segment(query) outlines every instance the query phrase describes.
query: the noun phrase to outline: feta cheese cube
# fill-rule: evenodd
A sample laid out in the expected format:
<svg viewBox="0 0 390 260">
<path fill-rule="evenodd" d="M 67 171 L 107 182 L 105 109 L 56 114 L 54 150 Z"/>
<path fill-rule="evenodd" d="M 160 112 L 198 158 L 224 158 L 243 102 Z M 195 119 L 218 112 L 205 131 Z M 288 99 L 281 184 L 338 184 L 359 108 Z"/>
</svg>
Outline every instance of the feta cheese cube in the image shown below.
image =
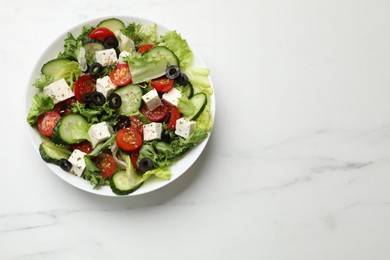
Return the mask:
<svg viewBox="0 0 390 260">
<path fill-rule="evenodd" d="M 52 98 L 54 102 L 54 104 L 56 104 L 73 96 L 75 95 L 73 93 L 66 81 L 63 78 L 50 84 L 48 86 L 44 87 L 43 91 L 44 93 Z"/>
<path fill-rule="evenodd" d="M 115 49 L 111 48 L 110 49 L 106 49 L 97 51 L 95 53 L 96 61 L 102 65 L 103 66 L 109 66 L 114 64 L 117 63 L 117 55 Z"/>
<path fill-rule="evenodd" d="M 171 89 L 171 90 L 163 94 L 162 99 L 167 102 L 171 104 L 172 105 L 177 106 L 179 102 L 179 98 L 183 97 L 182 96 L 181 93 L 178 89 L 174 88 Z"/>
<path fill-rule="evenodd" d="M 142 98 L 149 110 L 151 110 L 151 111 L 158 107 L 162 105 L 162 103 L 159 97 L 158 92 L 154 89 L 150 91 L 142 96 Z"/>
<path fill-rule="evenodd" d="M 85 153 L 77 149 L 75 149 L 71 155 L 68 160 L 72 165 L 70 172 L 71 173 L 77 176 L 81 176 L 86 166 L 84 158 Z"/>
<path fill-rule="evenodd" d="M 119 55 L 118 62 L 121 63 L 126 63 L 125 58 L 126 57 L 131 55 L 132 54 L 128 52 L 124 50 L 125 51 L 122 51 Z"/>
<path fill-rule="evenodd" d="M 157 139 L 161 139 L 162 125 L 162 123 L 153 122 L 148 124 L 143 125 L 143 132 L 144 140 L 147 141 Z"/>
<path fill-rule="evenodd" d="M 111 130 L 107 123 L 105 122 L 100 122 L 100 123 L 92 125 L 89 129 L 88 132 L 89 135 L 91 140 L 92 146 L 95 147 L 99 142 L 104 141 L 110 138 L 111 134 Z"/>
<path fill-rule="evenodd" d="M 102 78 L 98 78 L 96 82 L 96 91 L 100 92 L 106 97 L 113 91 L 116 89 L 116 85 L 113 84 L 109 76 L 106 76 Z"/>
<path fill-rule="evenodd" d="M 181 118 L 176 121 L 175 134 L 187 139 L 192 133 L 195 130 L 196 126 L 196 122 L 194 121 L 190 121 L 184 118 Z"/>
</svg>

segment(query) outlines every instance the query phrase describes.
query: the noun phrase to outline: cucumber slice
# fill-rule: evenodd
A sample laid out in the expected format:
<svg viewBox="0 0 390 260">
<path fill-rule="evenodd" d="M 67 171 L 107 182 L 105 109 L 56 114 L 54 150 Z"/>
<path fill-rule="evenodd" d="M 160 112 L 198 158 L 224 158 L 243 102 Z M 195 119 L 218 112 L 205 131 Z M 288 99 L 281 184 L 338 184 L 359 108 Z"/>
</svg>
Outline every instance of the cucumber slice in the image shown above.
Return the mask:
<svg viewBox="0 0 390 260">
<path fill-rule="evenodd" d="M 155 60 L 166 59 L 168 64 L 167 63 L 167 67 L 173 65 L 179 66 L 179 60 L 178 58 L 171 50 L 164 46 L 156 46 L 143 54 L 146 55 Z"/>
<path fill-rule="evenodd" d="M 207 96 L 205 93 L 201 92 L 196 94 L 191 98 L 190 99 L 195 107 L 194 113 L 187 118 L 190 120 L 196 120 L 203 111 L 206 106 L 207 102 Z"/>
<path fill-rule="evenodd" d="M 98 27 L 104 27 L 110 30 L 114 33 L 117 31 L 121 31 L 120 30 L 125 28 L 125 24 L 120 20 L 116 18 L 110 18 L 105 20 L 104 20 L 100 22 L 97 26 Z"/>
<path fill-rule="evenodd" d="M 90 42 L 92 43 L 88 43 L 83 46 L 85 50 L 85 56 L 88 65 L 91 65 L 96 62 L 95 52 L 98 51 L 105 49 L 105 48 L 103 45 L 103 44 L 96 42 Z"/>
<path fill-rule="evenodd" d="M 56 124 L 53 130 L 52 138 L 55 143 L 60 144 L 73 144 L 83 142 L 81 141 L 89 140 L 89 136 L 88 131 L 90 126 L 87 121 L 83 116 L 76 114 L 70 114 L 62 117 Z"/>
<path fill-rule="evenodd" d="M 176 55 L 171 51 L 167 48 L 163 46 L 156 46 L 148 51 L 143 53 L 141 58 L 135 60 L 129 63 L 130 69 L 132 75 L 132 79 L 135 84 L 142 82 L 146 82 L 164 75 L 166 74 L 166 70 L 168 66 L 173 65 L 179 66 L 179 61 Z"/>
<path fill-rule="evenodd" d="M 129 116 L 137 113 L 141 105 L 142 101 L 142 91 L 141 89 L 138 85 L 132 84 L 122 87 L 115 91 L 116 95 L 117 94 L 121 97 L 122 103 L 121 107 L 118 110 L 118 114 L 123 115 Z"/>
<path fill-rule="evenodd" d="M 60 160 L 63 159 L 68 159 L 71 154 L 71 152 L 65 148 L 59 147 L 50 142 L 47 142 L 47 141 L 40 144 L 39 149 L 40 154 L 43 160 L 49 163 L 52 163 L 58 165 Z"/>
<path fill-rule="evenodd" d="M 113 175 L 110 181 L 110 186 L 113 192 L 118 195 L 126 195 L 136 190 L 141 186 L 143 182 L 141 177 L 134 175 L 136 174 L 131 174 L 130 177 L 126 171 L 127 170 L 119 170 Z"/>
<path fill-rule="evenodd" d="M 192 84 L 189 82 L 187 85 L 183 86 L 176 85 L 175 88 L 176 88 L 181 91 L 182 95 L 186 96 L 187 98 L 191 98 L 193 96 L 194 90 Z"/>
<path fill-rule="evenodd" d="M 77 65 L 78 66 L 79 66 L 77 62 L 66 59 L 53 59 L 44 64 L 41 69 L 41 73 L 46 76 L 53 78 L 53 82 L 59 80 L 63 78 L 66 78 L 67 74 L 67 71 L 68 67 Z M 81 74 L 81 69 L 80 72 Z"/>
</svg>

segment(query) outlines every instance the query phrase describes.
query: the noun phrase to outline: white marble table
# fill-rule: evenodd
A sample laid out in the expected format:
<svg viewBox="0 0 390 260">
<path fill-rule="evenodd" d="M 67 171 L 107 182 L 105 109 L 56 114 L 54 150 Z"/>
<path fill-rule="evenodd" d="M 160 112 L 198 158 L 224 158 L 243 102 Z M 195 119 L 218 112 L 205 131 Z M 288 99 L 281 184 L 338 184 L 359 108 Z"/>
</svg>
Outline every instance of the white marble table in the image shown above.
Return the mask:
<svg viewBox="0 0 390 260">
<path fill-rule="evenodd" d="M 0 104 L 3 122 L 0 128 L 2 140 L 0 206 L 0 259 L 280 259 L 315 260 L 342 259 L 390 259 L 390 50 L 390 4 L 385 1 L 282 1 L 245 0 L 241 1 L 75 1 L 16 1 L 2 1 L 0 11 L 1 30 L 0 62 L 2 98 Z M 110 198 L 93 195 L 72 187 L 50 172 L 33 148 L 26 131 L 24 102 L 28 79 L 35 62 L 51 40 L 69 28 L 88 19 L 108 15 L 128 15 L 151 19 L 176 29 L 193 44 L 210 69 L 214 83 L 217 101 L 217 113 L 213 134 L 203 154 L 190 170 L 173 183 L 159 190 L 142 196 L 126 198 Z"/>
</svg>

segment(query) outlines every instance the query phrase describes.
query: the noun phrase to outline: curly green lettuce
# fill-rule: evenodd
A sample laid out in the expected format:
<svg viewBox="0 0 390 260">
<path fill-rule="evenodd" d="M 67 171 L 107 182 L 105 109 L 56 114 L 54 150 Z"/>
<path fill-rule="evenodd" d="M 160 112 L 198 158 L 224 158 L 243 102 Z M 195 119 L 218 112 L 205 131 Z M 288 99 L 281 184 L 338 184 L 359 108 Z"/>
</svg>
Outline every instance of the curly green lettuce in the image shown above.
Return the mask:
<svg viewBox="0 0 390 260">
<path fill-rule="evenodd" d="M 27 118 L 28 123 L 32 125 L 36 123 L 39 116 L 48 111 L 53 109 L 54 107 L 54 103 L 52 98 L 45 94 L 41 92 L 39 92 L 32 97 L 32 103 L 29 110 Z"/>
</svg>

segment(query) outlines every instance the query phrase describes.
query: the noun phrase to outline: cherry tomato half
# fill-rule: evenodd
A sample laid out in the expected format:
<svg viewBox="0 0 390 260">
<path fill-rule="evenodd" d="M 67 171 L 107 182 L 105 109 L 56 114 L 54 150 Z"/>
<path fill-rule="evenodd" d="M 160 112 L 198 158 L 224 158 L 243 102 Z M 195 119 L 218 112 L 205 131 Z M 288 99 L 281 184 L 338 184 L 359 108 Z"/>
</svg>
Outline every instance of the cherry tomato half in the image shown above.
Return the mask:
<svg viewBox="0 0 390 260">
<path fill-rule="evenodd" d="M 134 168 L 138 170 L 139 168 L 138 162 L 139 154 L 139 150 L 134 150 L 136 151 L 132 151 L 130 155 L 131 161 L 134 167 Z"/>
<path fill-rule="evenodd" d="M 59 112 L 61 116 L 65 115 L 70 114 L 72 113 L 71 106 L 71 104 L 76 102 L 75 96 L 71 98 L 67 99 L 58 103 L 54 106 L 54 111 Z"/>
<path fill-rule="evenodd" d="M 143 103 L 140 110 L 142 114 L 143 114 L 151 121 L 155 122 L 163 120 L 167 114 L 169 109 L 168 110 L 168 106 L 163 103 L 162 105 L 158 107 L 153 110 L 149 110 L 145 103 Z"/>
<path fill-rule="evenodd" d="M 151 86 L 157 90 L 159 92 L 166 92 L 172 89 L 174 85 L 174 81 L 173 79 L 169 79 L 165 76 L 164 76 L 157 79 L 152 80 L 151 82 Z"/>
<path fill-rule="evenodd" d="M 143 133 L 143 124 L 137 117 L 133 116 L 131 116 L 130 119 L 130 127 L 134 128 L 135 129 L 139 132 L 142 137 Z"/>
<path fill-rule="evenodd" d="M 61 117 L 61 116 L 58 112 L 52 111 L 48 111 L 50 112 L 45 112 L 45 113 L 38 117 L 38 121 L 37 126 L 38 129 L 43 135 L 48 136 L 52 136 L 53 130 L 57 122 Z"/>
<path fill-rule="evenodd" d="M 87 154 L 90 154 L 93 150 L 93 149 L 89 141 L 85 141 L 78 144 L 75 144 L 71 145 L 71 149 L 74 150 L 78 149 L 79 150 Z"/>
<path fill-rule="evenodd" d="M 132 151 L 136 150 L 141 147 L 142 143 L 142 136 L 136 129 L 129 127 L 131 128 L 124 128 L 120 129 L 117 133 L 116 140 L 118 147 L 126 151 Z"/>
<path fill-rule="evenodd" d="M 112 31 L 107 28 L 103 27 L 98 27 L 91 31 L 89 35 L 89 38 L 94 39 L 96 39 L 103 42 L 106 38 L 111 37 L 115 37 L 115 35 Z"/>
<path fill-rule="evenodd" d="M 110 75 L 110 79 L 114 85 L 119 86 L 124 86 L 130 84 L 132 81 L 132 76 L 131 76 L 129 67 L 127 63 L 120 63 L 111 71 Z"/>
<path fill-rule="evenodd" d="M 179 109 L 175 106 L 171 105 L 166 105 L 170 108 L 169 109 L 168 113 L 170 113 L 168 122 L 166 122 L 168 131 L 169 130 L 171 130 L 175 129 L 176 125 L 176 121 L 180 118 L 180 113 Z"/>
<path fill-rule="evenodd" d="M 143 53 L 151 49 L 152 47 L 153 49 L 153 44 L 145 44 L 141 45 L 138 49 L 138 52 L 141 53 Z"/>
<path fill-rule="evenodd" d="M 87 74 L 80 76 L 75 83 L 74 88 L 74 93 L 77 100 L 78 101 L 81 103 L 83 103 L 82 95 L 93 92 L 95 90 L 96 82 L 96 78 L 91 75 Z"/>
<path fill-rule="evenodd" d="M 103 153 L 103 155 L 96 158 L 95 161 L 96 165 L 100 170 L 100 174 L 101 174 L 103 178 L 108 178 L 111 176 L 112 176 L 116 169 L 116 164 L 114 159 L 113 156 L 110 155 L 106 153 Z"/>
</svg>

